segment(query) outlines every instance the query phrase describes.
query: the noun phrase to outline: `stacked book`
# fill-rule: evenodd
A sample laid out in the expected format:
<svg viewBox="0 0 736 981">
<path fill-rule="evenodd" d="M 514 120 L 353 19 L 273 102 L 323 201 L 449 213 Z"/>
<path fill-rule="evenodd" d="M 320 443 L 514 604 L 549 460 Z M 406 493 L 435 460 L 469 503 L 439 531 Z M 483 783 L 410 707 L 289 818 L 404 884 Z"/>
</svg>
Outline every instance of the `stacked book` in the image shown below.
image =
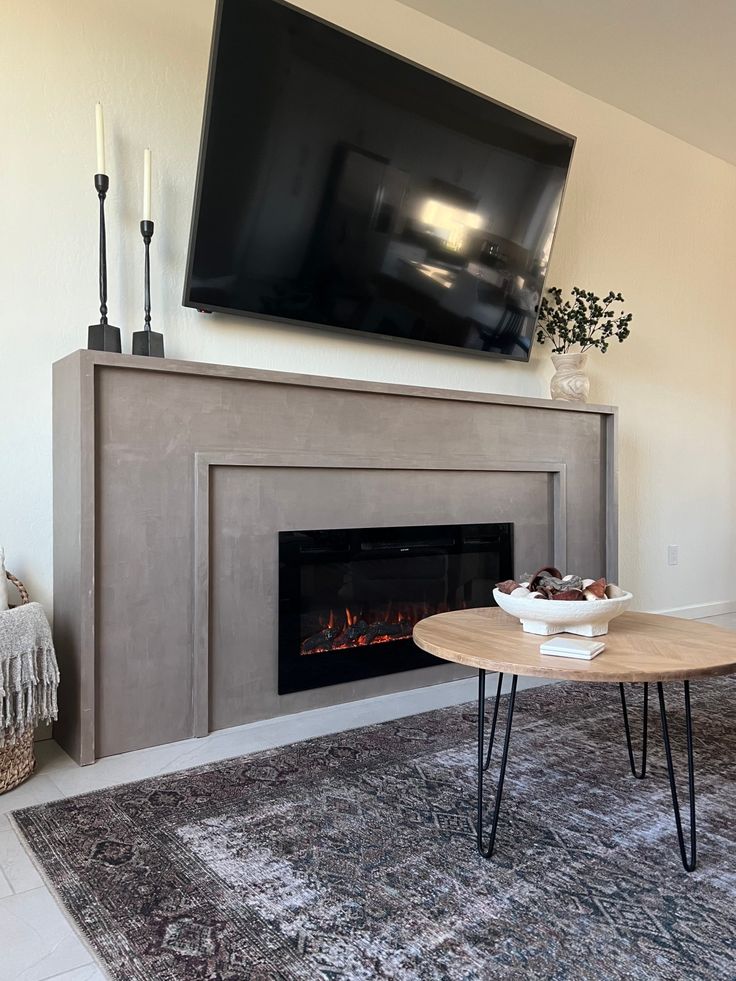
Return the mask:
<svg viewBox="0 0 736 981">
<path fill-rule="evenodd" d="M 550 655 L 572 658 L 589 660 L 595 657 L 605 648 L 605 644 L 600 641 L 564 636 L 557 636 L 541 644 L 540 653 Z"/>
</svg>

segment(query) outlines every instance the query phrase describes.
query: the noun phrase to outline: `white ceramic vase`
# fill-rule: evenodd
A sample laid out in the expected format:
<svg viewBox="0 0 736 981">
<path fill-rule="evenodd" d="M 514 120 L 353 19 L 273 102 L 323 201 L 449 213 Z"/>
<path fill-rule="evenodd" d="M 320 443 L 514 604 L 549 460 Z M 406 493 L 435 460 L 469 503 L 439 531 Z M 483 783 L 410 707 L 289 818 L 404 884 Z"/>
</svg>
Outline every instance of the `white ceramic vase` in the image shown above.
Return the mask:
<svg viewBox="0 0 736 981">
<path fill-rule="evenodd" d="M 550 382 L 550 390 L 552 398 L 565 400 L 586 402 L 589 394 L 590 382 L 584 371 L 587 355 L 582 353 L 552 353 L 551 358 L 556 371 Z"/>
</svg>

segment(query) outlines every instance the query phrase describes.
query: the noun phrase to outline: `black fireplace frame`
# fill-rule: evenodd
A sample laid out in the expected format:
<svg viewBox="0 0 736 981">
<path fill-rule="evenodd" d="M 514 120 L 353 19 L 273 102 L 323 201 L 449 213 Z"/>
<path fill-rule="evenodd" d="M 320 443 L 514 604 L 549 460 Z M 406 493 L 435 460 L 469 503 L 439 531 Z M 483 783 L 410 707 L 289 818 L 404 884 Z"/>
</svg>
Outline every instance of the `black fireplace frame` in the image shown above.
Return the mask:
<svg viewBox="0 0 736 981">
<path fill-rule="evenodd" d="M 341 650 L 303 656 L 299 654 L 299 617 L 293 614 L 301 601 L 300 572 L 295 556 L 308 556 L 311 563 L 353 560 L 360 555 L 383 558 L 404 557 L 409 553 L 427 555 L 468 552 L 497 552 L 501 579 L 513 578 L 513 523 L 477 523 L 460 525 L 417 526 L 359 529 L 344 529 L 279 532 L 278 694 L 282 695 L 442 664 L 441 660 L 419 649 L 410 637 L 352 649 L 349 654 Z M 492 606 L 493 600 L 489 588 L 487 604 Z"/>
</svg>

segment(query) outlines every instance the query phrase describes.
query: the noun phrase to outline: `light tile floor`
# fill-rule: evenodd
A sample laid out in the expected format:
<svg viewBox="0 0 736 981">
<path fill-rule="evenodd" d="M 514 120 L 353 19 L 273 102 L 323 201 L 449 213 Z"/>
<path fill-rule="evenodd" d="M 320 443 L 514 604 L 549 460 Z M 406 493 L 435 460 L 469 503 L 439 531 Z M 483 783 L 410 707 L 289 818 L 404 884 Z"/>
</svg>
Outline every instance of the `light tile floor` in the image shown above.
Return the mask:
<svg viewBox="0 0 736 981">
<path fill-rule="evenodd" d="M 29 806 L 216 761 L 378 721 L 370 699 L 363 702 L 217 732 L 205 737 L 106 758 L 89 767 L 78 767 L 57 744 L 50 739 L 36 744 L 38 767 L 33 777 L 14 791 L 0 796 L 0 981 L 103 981 L 104 975 L 43 882 L 6 816 L 10 811 Z M 419 712 L 475 697 L 474 679 L 441 687 L 445 692 L 438 696 L 437 689 L 423 689 L 395 699 L 393 710 L 382 711 L 382 720 Z M 736 631 L 736 614 L 726 614 L 703 621 Z"/>
</svg>

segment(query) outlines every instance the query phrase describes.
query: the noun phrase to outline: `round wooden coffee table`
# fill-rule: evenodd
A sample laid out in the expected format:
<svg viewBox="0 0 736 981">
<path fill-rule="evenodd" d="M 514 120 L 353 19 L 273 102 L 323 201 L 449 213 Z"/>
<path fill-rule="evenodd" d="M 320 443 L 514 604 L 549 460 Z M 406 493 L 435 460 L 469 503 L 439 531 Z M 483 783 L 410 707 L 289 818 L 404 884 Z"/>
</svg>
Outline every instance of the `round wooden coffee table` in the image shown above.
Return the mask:
<svg viewBox="0 0 736 981">
<path fill-rule="evenodd" d="M 519 621 L 495 607 L 442 613 L 416 623 L 413 638 L 418 647 L 442 659 L 479 669 L 478 710 L 477 842 L 480 853 L 489 859 L 494 849 L 507 762 L 518 676 L 527 676 L 581 682 L 605 682 L 619 685 L 630 766 L 634 776 L 641 780 L 646 774 L 647 744 L 648 684 L 657 684 L 662 733 L 681 858 L 685 869 L 692 872 L 696 864 L 695 789 L 690 684 L 693 679 L 736 673 L 736 633 L 696 621 L 651 614 L 627 613 L 611 622 L 609 633 L 600 639 L 607 645 L 601 654 L 589 661 L 540 654 L 539 647 L 545 638 L 524 632 Z M 668 682 L 683 682 L 686 718 L 690 828 L 690 855 L 686 850 L 673 765 L 663 685 Z M 483 777 L 490 765 L 504 673 L 512 675 L 504 738 L 488 845 L 484 845 L 483 820 Z M 624 683 L 643 683 L 643 728 L 640 770 L 635 767 Z M 499 672 L 488 747 L 485 746 L 485 678 L 488 671 Z"/>
</svg>

